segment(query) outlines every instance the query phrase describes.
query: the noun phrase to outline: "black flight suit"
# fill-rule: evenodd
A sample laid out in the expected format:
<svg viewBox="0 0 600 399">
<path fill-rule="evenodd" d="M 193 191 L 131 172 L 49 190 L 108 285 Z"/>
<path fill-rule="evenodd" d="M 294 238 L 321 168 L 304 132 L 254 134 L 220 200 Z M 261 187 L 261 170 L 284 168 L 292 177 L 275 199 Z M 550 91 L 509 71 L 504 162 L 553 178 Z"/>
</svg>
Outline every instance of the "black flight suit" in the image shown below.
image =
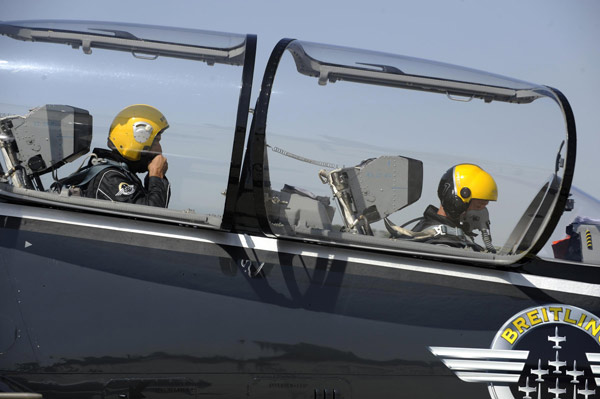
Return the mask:
<svg viewBox="0 0 600 399">
<path fill-rule="evenodd" d="M 454 228 L 462 229 L 461 225 L 456 223 L 448 217 L 437 214 L 439 209 L 433 205 L 429 205 L 423 213 L 423 219 L 411 230 L 415 232 L 420 232 L 434 226 L 445 225 Z M 468 247 L 478 250 L 482 250 L 483 248 L 473 242 L 470 238 L 463 235 L 447 234 L 444 234 L 429 238 L 421 242 L 424 242 L 461 248 Z"/>
<path fill-rule="evenodd" d="M 85 197 L 108 200 L 115 202 L 119 202 L 153 206 L 158 207 L 167 208 L 170 197 L 170 184 L 166 178 L 152 177 L 146 176 L 144 185 L 136 174 L 126 168 L 122 167 L 111 166 L 103 170 L 94 177 L 86 186 L 81 188 Z M 131 164 L 112 151 L 101 149 L 94 149 L 94 153 L 100 158 L 110 159 L 119 162 L 124 162 L 129 166 Z"/>
</svg>

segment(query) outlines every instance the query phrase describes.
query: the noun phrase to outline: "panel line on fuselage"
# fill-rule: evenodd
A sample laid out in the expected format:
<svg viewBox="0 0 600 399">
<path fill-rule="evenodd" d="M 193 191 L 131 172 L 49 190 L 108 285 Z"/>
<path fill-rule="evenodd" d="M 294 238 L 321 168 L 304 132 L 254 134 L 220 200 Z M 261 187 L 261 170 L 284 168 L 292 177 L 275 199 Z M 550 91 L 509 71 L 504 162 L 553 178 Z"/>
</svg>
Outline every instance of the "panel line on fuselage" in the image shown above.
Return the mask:
<svg viewBox="0 0 600 399">
<path fill-rule="evenodd" d="M 424 260 L 415 260 L 411 263 L 409 258 L 403 258 L 404 262 L 397 262 L 398 255 L 369 252 L 368 256 L 358 254 L 361 249 L 334 247 L 314 246 L 320 250 L 327 248 L 326 254 L 305 248 L 314 244 L 252 236 L 245 234 L 224 232 L 198 228 L 182 234 L 181 227 L 161 225 L 159 229 L 149 228 L 151 223 L 143 222 L 144 226 L 132 227 L 138 221 L 123 220 L 88 214 L 73 214 L 58 210 L 33 208 L 10 204 L 1 204 L 0 214 L 11 217 L 98 229 L 169 238 L 210 244 L 225 245 L 276 253 L 280 252 L 307 257 L 332 259 L 379 267 L 399 269 L 414 272 L 508 285 L 596 297 L 600 296 L 600 285 L 578 281 L 568 280 L 509 271 L 432 261 L 435 265 L 424 265 Z"/>
</svg>

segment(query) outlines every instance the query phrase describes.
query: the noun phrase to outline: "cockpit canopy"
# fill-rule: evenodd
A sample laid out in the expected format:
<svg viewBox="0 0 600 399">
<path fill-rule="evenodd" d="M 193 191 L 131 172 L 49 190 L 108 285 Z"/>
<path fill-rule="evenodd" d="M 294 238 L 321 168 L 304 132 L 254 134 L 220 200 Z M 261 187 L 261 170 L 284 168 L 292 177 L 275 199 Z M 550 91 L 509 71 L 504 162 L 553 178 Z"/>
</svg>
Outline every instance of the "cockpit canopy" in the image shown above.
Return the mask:
<svg viewBox="0 0 600 399">
<path fill-rule="evenodd" d="M 26 41 L 65 44 L 75 49 L 81 48 L 85 54 L 91 54 L 93 48 L 128 52 L 139 58 L 154 58 L 161 56 L 187 59 L 206 62 L 210 65 L 217 63 L 235 65 L 243 65 L 246 39 L 244 35 L 157 26 L 108 22 L 80 21 L 63 21 L 42 20 L 38 21 L 17 21 L 7 22 L 0 25 L 0 33 L 14 39 Z"/>
<path fill-rule="evenodd" d="M 477 70 L 410 57 L 300 41 L 296 40 L 287 47 L 294 59 L 298 72 L 307 76 L 317 77 L 320 85 L 324 85 L 329 82 L 344 81 L 440 93 L 450 96 L 461 96 L 467 99 L 480 98 L 487 102 L 496 101 L 527 103 L 543 96 L 547 89 L 541 86 Z"/>
<path fill-rule="evenodd" d="M 0 99 L 3 133 L 0 138 L 3 147 L 1 195 L 7 198 L 100 211 L 123 216 L 145 217 L 181 224 L 241 231 L 344 246 L 376 248 L 383 251 L 508 266 L 542 249 L 567 206 L 575 160 L 575 124 L 567 99 L 556 89 L 467 68 L 409 57 L 283 38 L 273 50 L 254 109 L 250 109 L 256 45 L 255 36 L 133 24 L 83 21 L 17 21 L 0 23 L 0 71 L 4 84 Z M 53 195 L 45 191 L 55 179 L 72 174 L 78 166 L 71 162 L 95 147 L 105 148 L 110 122 L 119 110 L 130 104 L 149 104 L 161 110 L 171 125 L 162 138 L 163 153 L 169 160 L 169 179 L 174 192 L 168 211 L 141 206 L 120 206 L 102 201 Z M 476 164 L 492 176 L 498 188 L 498 197 L 476 213 L 465 214 L 457 226 L 436 225 L 427 235 L 411 233 L 427 209 L 440 210 L 438 191 L 441 176 L 458 163 Z M 443 241 L 434 246 L 428 239 L 446 234 L 451 242 L 463 237 L 473 242 L 460 248 Z M 40 122 L 39 115 L 47 115 L 49 122 Z M 253 112 L 251 128 L 248 123 L 249 112 Z"/>
<path fill-rule="evenodd" d="M 377 245 L 494 262 L 510 263 L 530 252 L 538 250 L 562 212 L 570 184 L 569 170 L 574 162 L 574 128 L 566 101 L 560 92 L 548 87 L 462 67 L 408 57 L 294 40 L 282 41 L 276 76 L 272 82 L 263 81 L 263 88 L 273 86 L 268 97 L 259 98 L 253 134 L 265 140 L 266 154 L 257 153 L 255 159 L 269 166 L 261 177 L 265 195 L 265 209 L 272 233 L 307 239 L 340 241 L 362 246 Z M 439 208 L 438 186 L 443 173 L 462 162 L 479 165 L 493 176 L 498 186 L 498 201 L 487 204 L 484 218 L 490 217 L 487 232 L 467 231 L 472 253 L 455 250 L 452 237 L 439 246 L 425 245 L 422 235 L 410 233 L 429 204 Z M 296 216 L 291 222 L 281 219 L 281 188 L 286 186 L 301 187 L 315 197 L 329 195 L 337 205 L 338 212 L 320 210 L 321 205 L 296 209 L 291 202 L 285 205 Z M 404 203 L 385 191 L 395 188 L 407 192 L 412 201 Z M 419 167 L 404 175 L 395 165 L 408 160 Z M 463 234 L 454 226 L 438 225 L 439 234 Z M 382 205 L 374 205 L 384 198 L 392 212 L 378 212 Z M 316 224 L 314 215 L 334 215 Z M 373 172 L 365 171 L 374 165 L 386 166 Z"/>
</svg>

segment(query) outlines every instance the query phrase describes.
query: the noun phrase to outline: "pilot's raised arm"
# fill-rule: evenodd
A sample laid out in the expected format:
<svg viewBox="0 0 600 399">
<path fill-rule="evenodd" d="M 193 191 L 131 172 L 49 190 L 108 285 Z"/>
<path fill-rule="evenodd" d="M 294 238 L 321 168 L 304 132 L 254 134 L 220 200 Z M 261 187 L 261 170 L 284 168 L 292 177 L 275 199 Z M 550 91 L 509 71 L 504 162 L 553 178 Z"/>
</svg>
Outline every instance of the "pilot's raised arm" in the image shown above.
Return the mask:
<svg viewBox="0 0 600 399">
<path fill-rule="evenodd" d="M 110 150 L 102 149 L 94 149 L 95 157 L 91 159 L 88 169 L 93 176 L 88 176 L 86 184 L 80 187 L 85 197 L 167 208 L 170 197 L 170 185 L 165 175 L 168 168 L 167 159 L 163 156 L 160 141 L 162 133 L 169 127 L 167 120 L 159 110 L 149 105 L 132 105 L 125 108 L 114 118 L 109 131 L 108 144 Z M 148 173 L 143 184 L 137 173 Z"/>
<path fill-rule="evenodd" d="M 472 239 L 477 235 L 472 231 L 475 227 L 482 231 L 482 237 L 487 250 L 491 252 L 495 251 L 491 243 L 491 238 L 489 234 L 489 220 L 486 206 L 491 201 L 496 201 L 498 197 L 498 192 L 496 183 L 492 176 L 477 165 L 464 163 L 456 165 L 446 171 L 440 180 L 437 193 L 441 204 L 439 208 L 429 204 L 423 215 L 423 219 L 411 230 L 415 232 L 431 231 L 433 236 L 425 242 L 460 247 L 469 247 L 482 250 Z"/>
</svg>

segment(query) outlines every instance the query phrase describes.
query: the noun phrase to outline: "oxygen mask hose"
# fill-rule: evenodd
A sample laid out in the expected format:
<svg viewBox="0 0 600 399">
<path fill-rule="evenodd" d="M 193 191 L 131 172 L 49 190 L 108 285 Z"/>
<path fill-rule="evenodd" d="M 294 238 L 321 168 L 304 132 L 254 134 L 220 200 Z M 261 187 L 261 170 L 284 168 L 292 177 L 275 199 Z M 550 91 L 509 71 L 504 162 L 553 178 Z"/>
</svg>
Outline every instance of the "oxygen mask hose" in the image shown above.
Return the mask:
<svg viewBox="0 0 600 399">
<path fill-rule="evenodd" d="M 486 228 L 482 229 L 481 228 L 482 235 L 482 239 L 488 252 L 495 253 L 497 252 L 492 244 L 492 240 L 491 237 L 490 230 Z"/>
<path fill-rule="evenodd" d="M 468 210 L 462 219 L 462 224 L 466 226 L 466 230 L 470 231 L 475 230 L 481 231 L 482 235 L 482 239 L 484 244 L 487 251 L 491 253 L 496 253 L 496 250 L 492 244 L 492 240 L 490 230 L 490 226 L 489 213 L 487 208 L 476 210 Z"/>
</svg>

